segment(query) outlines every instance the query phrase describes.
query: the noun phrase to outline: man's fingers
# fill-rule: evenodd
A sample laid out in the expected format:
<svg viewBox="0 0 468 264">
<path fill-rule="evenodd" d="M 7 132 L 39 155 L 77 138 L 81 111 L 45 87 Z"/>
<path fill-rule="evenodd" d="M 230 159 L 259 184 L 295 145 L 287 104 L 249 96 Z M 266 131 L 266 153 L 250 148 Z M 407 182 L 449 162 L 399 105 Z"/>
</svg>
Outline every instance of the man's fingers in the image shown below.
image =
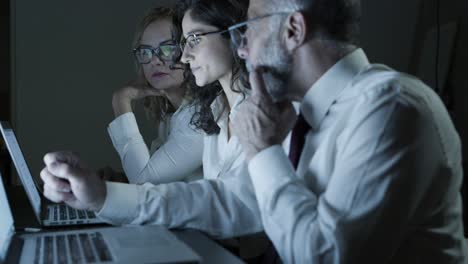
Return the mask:
<svg viewBox="0 0 468 264">
<path fill-rule="evenodd" d="M 45 154 L 43 160 L 46 166 L 50 166 L 52 163 L 56 162 L 60 161 L 59 160 L 58 156 L 60 155 L 59 152 L 53 152 Z"/>
<path fill-rule="evenodd" d="M 74 194 L 72 193 L 69 195 L 65 195 L 64 198 L 64 202 L 71 207 L 76 208 L 77 208 L 79 201 L 77 200 L 76 196 L 72 195 Z"/>
<path fill-rule="evenodd" d="M 58 196 L 56 191 L 54 191 L 45 184 L 44 187 L 44 196 L 48 199 L 53 202 L 58 203 L 62 202 L 62 197 Z"/>
<path fill-rule="evenodd" d="M 43 159 L 47 167 L 53 163 L 61 162 L 59 163 L 66 163 L 70 164 L 74 166 L 80 166 L 78 158 L 76 154 L 70 151 L 58 151 L 56 152 L 51 152 L 46 154 Z"/>
<path fill-rule="evenodd" d="M 265 83 L 263 77 L 263 72 L 265 71 L 260 66 L 249 73 L 249 79 L 252 91 L 252 96 L 263 98 L 268 100 L 272 100 L 266 88 Z"/>
<path fill-rule="evenodd" d="M 50 166 L 47 166 L 47 170 L 53 175 L 60 178 L 70 181 L 79 181 L 80 179 L 81 170 L 66 163 L 63 163 L 55 162 L 50 164 Z"/>
<path fill-rule="evenodd" d="M 40 176 L 41 178 L 47 186 L 51 189 L 62 192 L 71 192 L 71 188 L 69 182 L 65 180 L 56 177 L 49 172 L 47 168 L 45 168 L 41 171 Z"/>
<path fill-rule="evenodd" d="M 51 188 L 46 184 L 45 186 L 44 184 L 44 196 L 48 199 L 56 203 L 61 203 L 59 202 L 67 201 L 71 200 L 76 199 L 73 194 L 74 193 L 66 192 L 60 192 L 55 190 Z"/>
</svg>

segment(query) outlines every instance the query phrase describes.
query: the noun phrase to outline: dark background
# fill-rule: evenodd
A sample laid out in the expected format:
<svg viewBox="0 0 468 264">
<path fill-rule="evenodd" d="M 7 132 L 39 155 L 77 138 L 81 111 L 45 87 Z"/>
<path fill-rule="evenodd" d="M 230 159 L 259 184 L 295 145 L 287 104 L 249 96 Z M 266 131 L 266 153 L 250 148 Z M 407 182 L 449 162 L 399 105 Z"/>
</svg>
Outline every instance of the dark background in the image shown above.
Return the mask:
<svg viewBox="0 0 468 264">
<path fill-rule="evenodd" d="M 42 155 L 50 150 L 71 149 L 77 151 L 95 168 L 110 165 L 119 169 L 119 160 L 108 138 L 106 127 L 112 119 L 111 98 L 112 92 L 120 87 L 133 77 L 134 71 L 130 50 L 135 25 L 144 12 L 153 5 L 155 1 L 93 1 L 87 0 L 76 2 L 53 0 L 48 1 L 14 0 L 0 2 L 0 119 L 10 121 L 15 128 L 33 175 L 37 176 L 42 166 Z M 439 64 L 446 67 L 439 68 L 439 92 L 449 110 L 463 143 L 468 142 L 468 105 L 464 101 L 468 96 L 468 49 L 468 0 L 441 0 L 437 9 L 437 0 L 383 0 L 379 1 L 363 0 L 362 45 L 372 62 L 387 64 L 397 70 L 417 75 L 433 87 L 435 74 L 437 13 L 439 16 L 440 33 Z M 0 169 L 7 183 L 17 183 L 16 177 L 10 173 L 11 167 L 0 144 Z M 144 119 L 140 108 L 139 120 L 144 136 L 149 139 L 154 128 Z M 467 171 L 467 144 L 463 144 L 464 167 Z M 160 4 L 172 4 L 174 1 L 156 1 Z"/>
</svg>

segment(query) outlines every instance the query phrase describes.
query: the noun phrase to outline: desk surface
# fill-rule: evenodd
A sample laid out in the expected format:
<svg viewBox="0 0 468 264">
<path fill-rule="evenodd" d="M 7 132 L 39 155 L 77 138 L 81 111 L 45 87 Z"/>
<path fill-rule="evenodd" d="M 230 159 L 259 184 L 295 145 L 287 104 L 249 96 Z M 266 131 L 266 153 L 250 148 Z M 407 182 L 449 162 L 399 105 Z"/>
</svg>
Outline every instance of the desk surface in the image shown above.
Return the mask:
<svg viewBox="0 0 468 264">
<path fill-rule="evenodd" d="M 204 263 L 219 263 L 234 264 L 243 263 L 241 260 L 222 247 L 202 233 L 195 230 L 171 230 L 178 238 L 194 250 L 198 254 L 202 257 Z M 32 209 L 21 185 L 17 187 L 7 187 L 8 197 L 15 219 L 15 223 L 19 223 L 20 226 L 25 227 L 26 221 L 21 220 L 35 218 Z"/>
</svg>

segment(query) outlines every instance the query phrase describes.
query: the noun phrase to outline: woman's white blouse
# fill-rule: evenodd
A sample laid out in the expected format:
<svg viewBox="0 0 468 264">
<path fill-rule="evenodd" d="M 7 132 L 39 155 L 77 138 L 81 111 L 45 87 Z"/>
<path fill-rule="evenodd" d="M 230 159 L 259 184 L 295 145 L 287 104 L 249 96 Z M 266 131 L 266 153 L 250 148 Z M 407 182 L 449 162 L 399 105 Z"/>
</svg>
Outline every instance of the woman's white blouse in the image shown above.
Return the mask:
<svg viewBox="0 0 468 264">
<path fill-rule="evenodd" d="M 194 111 L 193 107 L 185 105 L 181 107 L 171 116 L 164 121 L 160 123 L 158 137 L 151 143 L 151 149 L 148 149 L 139 131 L 137 123 L 134 114 L 130 112 L 122 115 L 118 117 L 109 125 L 108 130 L 112 142 L 120 157 L 124 171 L 130 183 L 141 184 L 148 182 L 155 184 L 165 183 L 177 181 L 188 181 L 202 178 L 203 132 L 190 126 L 190 121 Z"/>
</svg>

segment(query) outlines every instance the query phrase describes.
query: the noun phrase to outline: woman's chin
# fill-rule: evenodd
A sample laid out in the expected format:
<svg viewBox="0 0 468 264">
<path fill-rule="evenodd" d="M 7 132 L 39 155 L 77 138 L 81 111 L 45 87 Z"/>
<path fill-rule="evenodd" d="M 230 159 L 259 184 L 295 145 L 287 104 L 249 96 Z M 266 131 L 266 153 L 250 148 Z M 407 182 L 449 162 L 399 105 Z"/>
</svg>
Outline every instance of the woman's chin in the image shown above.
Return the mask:
<svg viewBox="0 0 468 264">
<path fill-rule="evenodd" d="M 195 80 L 196 85 L 200 87 L 207 85 L 205 84 L 207 83 L 197 78 Z"/>
<path fill-rule="evenodd" d="M 202 87 L 210 84 L 216 81 L 217 80 L 209 80 L 212 78 L 200 77 L 195 77 L 195 82 L 197 86 Z"/>
</svg>

